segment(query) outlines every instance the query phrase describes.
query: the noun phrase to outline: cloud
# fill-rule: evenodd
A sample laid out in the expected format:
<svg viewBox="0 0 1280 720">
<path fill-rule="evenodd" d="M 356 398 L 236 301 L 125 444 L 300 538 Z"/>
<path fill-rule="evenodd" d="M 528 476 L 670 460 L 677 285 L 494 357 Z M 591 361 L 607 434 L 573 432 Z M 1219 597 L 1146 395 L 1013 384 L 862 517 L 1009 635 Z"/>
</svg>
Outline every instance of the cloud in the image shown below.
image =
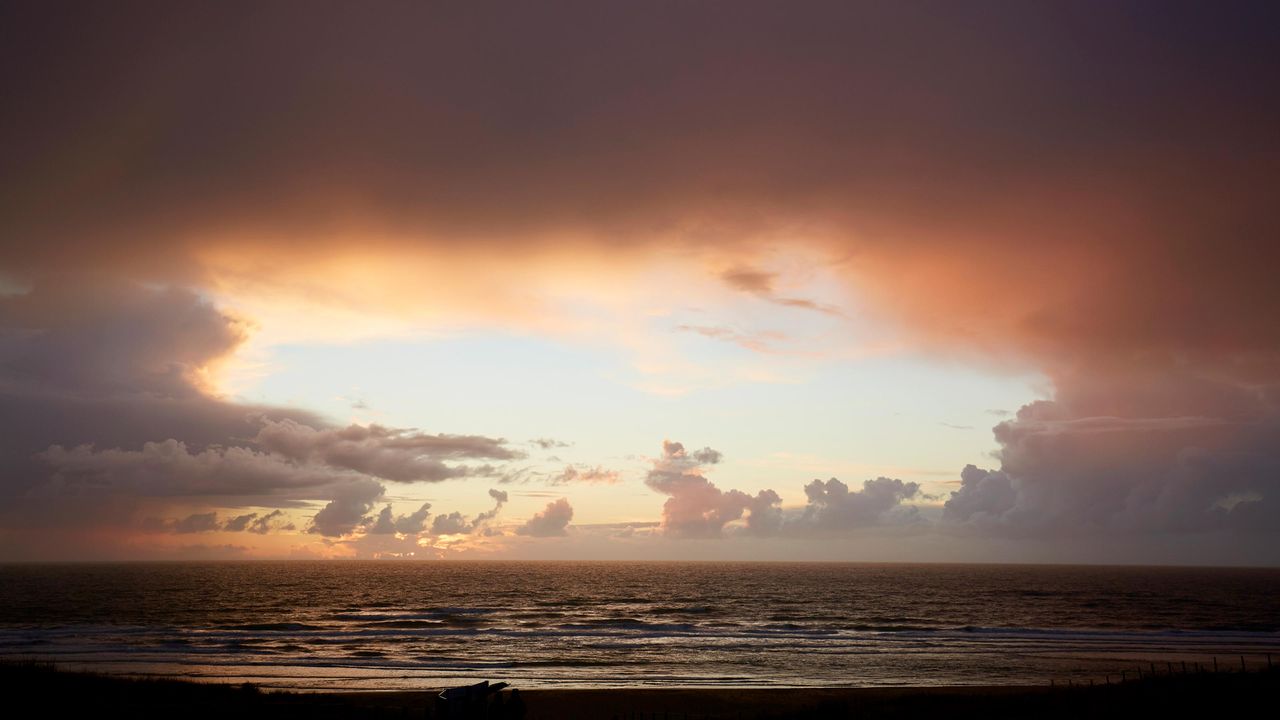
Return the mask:
<svg viewBox="0 0 1280 720">
<path fill-rule="evenodd" d="M 280 456 L 243 447 L 214 447 L 201 451 L 193 451 L 182 442 L 172 439 L 159 442 L 147 442 L 137 451 L 117 449 L 97 450 L 87 444 L 69 449 L 55 445 L 36 456 L 51 470 L 50 480 L 34 491 L 43 495 L 74 494 L 123 494 L 152 497 L 203 496 L 270 497 L 277 495 L 296 495 L 298 491 L 320 487 L 351 478 L 352 473 L 321 466 L 302 466 Z"/>
<path fill-rule="evenodd" d="M 290 420 L 274 421 L 266 420 L 254 441 L 262 448 L 300 463 L 316 463 L 349 470 L 396 482 L 434 482 L 470 475 L 474 470 L 465 466 L 445 464 L 444 460 L 473 459 L 511 460 L 523 455 L 506 447 L 504 440 L 486 437 L 419 433 L 412 429 L 389 428 L 374 424 L 363 426 L 354 424 L 344 428 L 316 429 Z"/>
<path fill-rule="evenodd" d="M 175 522 L 172 526 L 172 531 L 179 534 L 183 534 L 215 531 L 219 529 L 216 512 L 193 514 Z"/>
<path fill-rule="evenodd" d="M 720 277 L 725 283 L 736 290 L 754 295 L 768 302 L 783 306 L 811 310 L 831 315 L 840 315 L 839 309 L 821 304 L 806 299 L 780 296 L 776 293 L 774 287 L 778 277 L 777 273 L 763 271 L 756 269 L 739 267 L 723 272 Z"/>
<path fill-rule="evenodd" d="M 436 516 L 433 522 L 431 530 L 431 534 L 436 536 L 450 534 L 466 534 L 471 532 L 472 528 L 472 524 L 459 512 L 455 511 L 448 514 Z"/>
<path fill-rule="evenodd" d="M 210 370 L 247 337 L 244 323 L 212 307 L 191 290 L 175 287 L 149 289 L 126 283 L 81 276 L 66 284 L 41 283 L 24 293 L 0 297 L 0 386 L 29 393 L 41 391 L 95 398 L 143 395 L 155 398 L 190 398 L 206 391 Z"/>
<path fill-rule="evenodd" d="M 1276 504 L 1280 494 L 1280 424 L 1262 398 L 1242 404 L 1229 385 L 1222 394 L 1204 393 L 1186 406 L 1175 396 L 1146 398 L 1166 409 L 1156 415 L 1134 390 L 1115 396 L 1060 394 L 1060 400 L 1036 402 L 1022 408 L 1014 418 L 995 427 L 1001 466 L 996 472 L 968 465 L 962 474 L 962 485 L 945 504 L 943 520 L 999 533 L 1060 536 L 1227 532 L 1242 538 L 1257 532 L 1280 532 L 1280 514 Z M 1132 411 L 1132 417 L 1093 415 L 1103 409 Z M 1195 409 L 1214 415 L 1171 415 Z M 1133 403 L 1126 408 L 1116 407 L 1116 401 Z"/>
<path fill-rule="evenodd" d="M 661 529 L 666 536 L 681 538 L 711 538 L 723 536 L 727 525 L 744 519 L 740 532 L 749 536 L 791 538 L 843 534 L 874 526 L 923 522 L 916 507 L 905 502 L 924 498 L 918 483 L 882 477 L 864 481 L 862 488 L 851 492 L 846 484 L 834 478 L 826 481 L 814 480 L 803 488 L 808 502 L 799 514 L 782 508 L 781 496 L 769 488 L 752 496 L 737 490 L 722 490 L 706 479 L 702 473 L 722 460 L 722 454 L 710 448 L 690 452 L 679 442 L 663 441 L 663 453 L 645 479 L 650 488 L 671 496 L 664 505 Z"/>
<path fill-rule="evenodd" d="M 215 309 L 194 291 L 175 287 L 157 287 L 90 276 L 61 278 L 62 282 L 41 282 L 26 290 L 0 296 L 0 420 L 8 430 L 0 440 L 0 451 L 15 472 L 0 477 L 0 493 L 20 492 L 40 482 L 42 475 L 31 457 L 53 445 L 72 447 L 87 444 L 122 446 L 170 438 L 202 447 L 251 434 L 253 415 L 317 422 L 312 413 L 229 403 L 209 395 L 208 380 L 244 339 L 245 324 Z"/>
<path fill-rule="evenodd" d="M 358 478 L 336 486 L 333 491 L 332 498 L 313 518 L 308 532 L 318 533 L 326 537 L 340 537 L 351 533 L 362 524 L 378 498 L 382 497 L 385 487 L 376 481 L 368 478 Z"/>
<path fill-rule="evenodd" d="M 210 383 L 221 365 L 245 338 L 247 324 L 215 308 L 196 291 L 181 287 L 140 283 L 103 275 L 72 275 L 0 291 L 0 422 L 7 430 L 0 438 L 0 535 L 16 557 L 127 556 L 130 546 L 113 542 L 140 528 L 171 532 L 163 523 L 151 526 L 136 519 L 165 511 L 166 498 L 212 496 L 221 507 L 296 504 L 335 478 L 333 473 L 314 468 L 300 469 L 248 447 L 231 447 L 256 433 L 261 418 L 321 423 L 311 412 L 235 403 L 211 395 Z M 192 518 L 182 528 L 197 529 Z"/>
<path fill-rule="evenodd" d="M 225 521 L 222 530 L 230 532 L 240 532 L 245 531 L 249 528 L 251 523 L 258 517 L 258 513 L 248 513 L 231 518 Z"/>
<path fill-rule="evenodd" d="M 295 529 L 281 511 L 233 514 L 223 523 L 213 509 L 177 520 L 136 523 L 136 515 L 163 511 L 167 499 L 188 498 L 218 507 L 259 506 L 303 507 L 318 499 L 326 502 L 308 529 L 334 538 L 362 526 L 381 485 L 375 481 L 434 481 L 490 471 L 472 461 L 503 461 L 523 456 L 499 439 L 475 435 L 430 434 L 379 425 L 332 427 L 324 419 L 305 412 L 233 403 L 211 396 L 210 376 L 244 340 L 247 324 L 217 310 L 195 291 L 90 276 L 60 283 L 44 282 L 0 297 L 0 418 L 12 430 L 0 438 L 0 453 L 10 470 L 0 476 L 0 532 L 92 534 L 101 526 L 183 533 L 222 531 L 261 534 Z M 421 531 L 420 512 L 391 520 L 403 530 Z M 478 519 L 483 524 L 496 509 Z"/>
<path fill-rule="evenodd" d="M 745 332 L 722 326 L 712 326 L 681 324 L 674 327 L 677 331 L 694 333 L 708 338 L 730 342 L 749 350 L 764 353 L 778 353 L 783 352 L 776 347 L 780 343 L 784 342 L 789 339 L 784 333 L 773 331 Z"/>
<path fill-rule="evenodd" d="M 508 500 L 508 496 L 507 492 L 494 489 L 488 491 L 489 496 L 495 501 L 495 507 L 478 515 L 473 524 L 474 527 L 479 527 L 496 517 Z"/>
<path fill-rule="evenodd" d="M 535 537 L 549 537 L 564 536 L 568 534 L 567 528 L 574 515 L 574 510 L 566 498 L 560 498 L 549 503 L 542 511 L 537 513 L 516 530 L 517 534 Z"/>
<path fill-rule="evenodd" d="M 145 531 L 184 534 L 211 532 L 249 532 L 263 535 L 274 530 L 292 530 L 296 527 L 286 520 L 283 511 L 277 509 L 263 516 L 256 512 L 233 516 L 224 521 L 219 521 L 217 511 L 211 511 L 191 514 L 179 519 L 165 519 L 150 517 L 142 521 L 141 528 Z"/>
<path fill-rule="evenodd" d="M 1017 503 L 1017 493 L 1009 477 L 1003 472 L 982 469 L 970 464 L 961 471 L 961 488 L 953 492 L 945 504 L 942 517 L 943 521 L 983 523 L 1000 519 Z"/>
<path fill-rule="evenodd" d="M 457 511 L 437 516 L 433 520 L 430 531 L 431 536 L 466 534 L 474 533 L 483 528 L 497 516 L 508 500 L 508 493 L 491 488 L 488 493 L 495 503 L 494 507 L 490 510 L 479 513 L 474 519 L 469 520 L 461 513 Z"/>
<path fill-rule="evenodd" d="M 882 477 L 864 481 L 862 489 L 851 492 L 846 484 L 834 478 L 825 481 L 815 480 L 804 487 L 808 501 L 803 514 L 797 521 L 797 527 L 822 533 L 836 533 L 891 522 L 909 522 L 918 519 L 918 510 L 913 506 L 903 506 L 902 502 L 920 497 L 920 487 L 918 483 Z"/>
<path fill-rule="evenodd" d="M 431 503 L 423 503 L 419 509 L 407 515 L 394 516 L 391 504 L 386 505 L 379 513 L 367 530 L 369 534 L 398 534 L 417 535 L 425 529 L 427 518 L 430 514 Z"/>
<path fill-rule="evenodd" d="M 354 425 L 338 429 L 317 429 L 289 419 L 278 421 L 259 417 L 260 429 L 252 441 L 259 449 L 239 446 L 210 448 L 196 452 L 177 439 L 143 443 L 141 450 L 97 449 L 85 444 L 69 450 L 57 444 L 36 455 L 52 472 L 50 480 L 38 489 L 42 494 L 124 492 L 141 496 L 262 496 L 285 495 L 363 476 L 404 481 L 435 481 L 471 474 L 471 467 L 445 465 L 438 457 L 488 457 L 503 458 L 512 456 L 499 440 L 474 436 L 423 435 L 413 431 L 372 425 Z"/>
<path fill-rule="evenodd" d="M 609 470 L 597 465 L 596 467 L 566 465 L 563 471 L 548 478 L 546 482 L 551 485 L 558 485 L 576 483 L 599 484 L 615 484 L 621 481 L 618 471 Z"/>
<path fill-rule="evenodd" d="M 653 461 L 653 468 L 647 473 L 645 484 L 652 489 L 669 496 L 663 507 L 662 529 L 664 534 L 674 537 L 720 537 L 725 525 L 740 519 L 747 513 L 747 532 L 766 534 L 775 531 L 780 521 L 779 496 L 771 490 L 763 490 L 753 497 L 737 490 L 722 491 L 703 476 L 706 467 L 721 462 L 722 453 L 710 448 L 688 452 L 680 442 L 663 441 L 663 454 Z"/>
<path fill-rule="evenodd" d="M 264 535 L 273 530 L 294 530 L 294 525 L 284 520 L 284 514 L 282 510 L 277 509 L 264 515 L 257 513 L 251 513 L 239 515 L 226 520 L 220 529 L 229 532 L 239 532 L 244 531 Z"/>
</svg>

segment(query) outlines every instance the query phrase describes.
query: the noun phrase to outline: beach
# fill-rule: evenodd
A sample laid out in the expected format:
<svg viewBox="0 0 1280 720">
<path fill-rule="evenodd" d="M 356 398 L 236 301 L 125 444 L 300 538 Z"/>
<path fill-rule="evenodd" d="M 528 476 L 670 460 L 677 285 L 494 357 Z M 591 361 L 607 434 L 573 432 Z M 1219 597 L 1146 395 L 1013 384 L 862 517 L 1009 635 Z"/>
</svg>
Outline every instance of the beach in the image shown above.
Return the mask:
<svg viewBox="0 0 1280 720">
<path fill-rule="evenodd" d="M 1242 672 L 1238 670 L 1150 676 L 1122 683 L 1085 685 L 781 689 L 698 688 L 523 690 L 524 720 L 560 720 L 600 718 L 606 720 L 760 720 L 788 718 L 1041 717 L 1157 717 L 1164 718 L 1247 717 L 1264 713 L 1280 698 L 1280 672 L 1269 670 Z M 9 663 L 0 666 L 0 688 L 11 703 L 42 708 L 42 713 L 57 717 L 214 718 L 436 718 L 455 717 L 437 703 L 438 690 L 336 693 L 263 691 L 255 686 L 154 678 L 140 679 L 61 671 L 47 664 Z M 461 717 L 517 718 L 506 711 Z"/>
</svg>

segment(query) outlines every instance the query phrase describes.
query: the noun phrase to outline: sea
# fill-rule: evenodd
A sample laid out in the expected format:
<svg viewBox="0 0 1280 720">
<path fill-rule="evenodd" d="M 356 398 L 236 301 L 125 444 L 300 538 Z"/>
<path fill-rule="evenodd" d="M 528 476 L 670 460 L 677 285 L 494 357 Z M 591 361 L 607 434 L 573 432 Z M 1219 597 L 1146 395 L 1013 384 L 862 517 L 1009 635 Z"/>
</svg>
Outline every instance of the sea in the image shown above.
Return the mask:
<svg viewBox="0 0 1280 720">
<path fill-rule="evenodd" d="M 491 680 L 526 688 L 912 686 L 1113 682 L 1143 672 L 1234 670 L 1280 661 L 1280 569 L 795 563 L 493 562 L 284 561 L 279 562 L 0 565 L 0 661 L 47 660 L 61 667 L 137 676 L 176 676 L 299 690 L 389 690 L 438 688 Z"/>
</svg>

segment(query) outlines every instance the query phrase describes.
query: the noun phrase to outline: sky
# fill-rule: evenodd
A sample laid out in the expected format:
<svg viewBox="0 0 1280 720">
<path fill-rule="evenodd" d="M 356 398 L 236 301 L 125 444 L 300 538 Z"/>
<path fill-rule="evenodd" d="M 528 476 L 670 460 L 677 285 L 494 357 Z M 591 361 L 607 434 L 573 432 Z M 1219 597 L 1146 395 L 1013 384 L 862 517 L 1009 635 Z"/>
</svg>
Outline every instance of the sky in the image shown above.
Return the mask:
<svg viewBox="0 0 1280 720">
<path fill-rule="evenodd" d="M 7 3 L 0 11 L 0 228 L 0 561 L 288 558 L 820 560 L 1274 565 L 1280 562 L 1280 181 L 1280 18 L 1273 3 L 1080 2 L 349 3 L 233 2 Z"/>
</svg>

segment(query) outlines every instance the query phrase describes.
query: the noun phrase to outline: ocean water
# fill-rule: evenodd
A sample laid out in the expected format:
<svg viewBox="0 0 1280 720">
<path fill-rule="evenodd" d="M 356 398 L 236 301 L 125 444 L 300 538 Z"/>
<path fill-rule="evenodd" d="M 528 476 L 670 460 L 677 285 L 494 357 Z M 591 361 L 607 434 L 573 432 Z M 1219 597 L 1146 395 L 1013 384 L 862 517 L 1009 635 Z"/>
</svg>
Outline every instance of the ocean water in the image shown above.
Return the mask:
<svg viewBox="0 0 1280 720">
<path fill-rule="evenodd" d="M 0 565 L 0 659 L 36 658 L 113 673 L 179 675 L 298 689 L 418 689 L 501 679 L 522 687 L 749 686 L 843 686 L 1013 684 L 1096 680 L 1141 670 L 1203 666 L 1265 665 L 1269 652 L 1280 663 L 1280 570 L 1106 567 L 736 563 L 251 562 L 247 563 Z"/>
</svg>

